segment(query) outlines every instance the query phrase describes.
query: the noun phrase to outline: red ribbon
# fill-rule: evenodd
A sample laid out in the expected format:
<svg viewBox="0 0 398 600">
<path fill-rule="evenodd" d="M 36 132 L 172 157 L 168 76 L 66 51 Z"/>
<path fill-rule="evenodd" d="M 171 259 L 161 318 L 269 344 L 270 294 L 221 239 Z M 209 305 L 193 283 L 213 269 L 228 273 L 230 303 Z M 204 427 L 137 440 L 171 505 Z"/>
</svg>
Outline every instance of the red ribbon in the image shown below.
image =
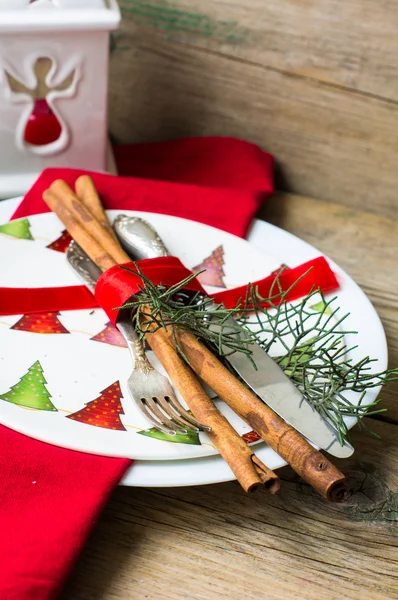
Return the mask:
<svg viewBox="0 0 398 600">
<path fill-rule="evenodd" d="M 0 288 L 0 315 L 16 315 L 84 309 L 97 308 L 98 304 L 89 290 L 84 286 L 69 286 L 65 287 L 45 288 Z"/>
<path fill-rule="evenodd" d="M 124 304 L 143 284 L 139 276 L 122 268 L 116 266 L 103 273 L 98 281 L 94 297 L 85 286 L 76 286 L 49 288 L 0 288 L 0 315 L 28 314 L 94 308 L 100 306 L 104 309 L 111 321 L 115 323 L 118 312 L 114 309 Z M 276 273 L 253 283 L 259 295 L 265 299 L 279 291 L 288 292 L 286 300 L 291 301 L 305 296 L 315 289 L 327 292 L 340 287 L 336 277 L 324 257 L 319 257 L 294 268 L 284 270 L 279 276 L 279 287 L 275 285 Z M 186 278 L 191 272 L 175 257 L 163 257 L 154 259 L 146 259 L 137 262 L 144 275 L 156 284 L 161 283 L 169 287 Z M 209 295 L 218 303 L 222 303 L 228 308 L 233 308 L 246 298 L 248 285 Z M 193 279 L 186 288 L 195 291 L 205 292 L 197 279 Z M 128 268 L 136 271 L 134 263 L 125 263 Z M 263 301 L 262 306 L 268 307 L 269 303 Z"/>
<path fill-rule="evenodd" d="M 103 273 L 98 280 L 95 290 L 95 297 L 99 305 L 104 309 L 112 323 L 116 323 L 118 312 L 114 309 L 121 306 L 126 302 L 144 286 L 144 283 L 138 274 L 136 264 L 138 265 L 142 273 L 156 285 L 163 284 L 168 288 L 186 278 L 193 273 L 184 266 L 178 258 L 170 256 L 141 260 L 136 263 L 132 262 L 126 263 L 122 266 L 118 265 L 112 267 Z M 190 281 L 186 287 L 189 290 L 206 293 L 204 289 L 196 278 Z"/>
<path fill-rule="evenodd" d="M 265 299 L 277 296 L 280 291 L 288 293 L 284 297 L 285 301 L 290 301 L 307 296 L 313 290 L 318 289 L 325 293 L 336 289 L 340 287 L 337 278 L 324 257 L 319 257 L 293 268 L 288 268 L 277 274 L 273 274 L 263 279 L 252 284 L 257 291 L 258 295 Z M 247 293 L 248 286 L 244 285 L 233 289 L 216 293 L 212 295 L 216 303 L 223 303 L 226 308 L 234 308 L 244 301 Z M 277 305 L 281 302 L 281 296 L 274 298 L 273 303 Z M 262 307 L 270 307 L 270 303 L 266 301 L 260 303 Z M 278 284 L 275 283 L 278 276 Z"/>
</svg>

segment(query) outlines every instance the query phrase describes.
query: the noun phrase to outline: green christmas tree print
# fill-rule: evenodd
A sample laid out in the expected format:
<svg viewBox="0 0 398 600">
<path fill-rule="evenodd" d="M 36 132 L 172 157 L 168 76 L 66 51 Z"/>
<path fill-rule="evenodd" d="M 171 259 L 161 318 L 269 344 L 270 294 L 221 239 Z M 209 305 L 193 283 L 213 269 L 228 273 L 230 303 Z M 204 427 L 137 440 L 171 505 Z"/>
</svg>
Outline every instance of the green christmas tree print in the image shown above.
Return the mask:
<svg viewBox="0 0 398 600">
<path fill-rule="evenodd" d="M 177 433 L 173 436 L 163 432 L 155 428 L 150 428 L 152 429 L 136 432 L 142 435 L 163 441 L 175 443 L 187 444 L 196 445 L 201 445 L 198 432 L 192 431 L 188 431 L 187 434 Z"/>
<path fill-rule="evenodd" d="M 28 218 L 21 218 L 23 219 L 14 220 L 0 226 L 0 233 L 2 233 L 14 237 L 22 239 L 30 240 L 34 239 L 30 231 L 30 224 Z"/>
<path fill-rule="evenodd" d="M 333 311 L 332 310 L 322 299 L 321 301 L 317 303 L 310 306 L 310 308 L 317 312 L 322 313 L 326 315 L 331 315 Z"/>
<path fill-rule="evenodd" d="M 57 411 L 56 407 L 51 402 L 49 393 L 45 386 L 46 382 L 40 362 L 37 360 L 29 369 L 27 373 L 23 375 L 19 382 L 14 385 L 7 393 L 0 395 L 0 399 L 20 406 L 41 410 L 52 411 Z"/>
<path fill-rule="evenodd" d="M 141 435 L 149 437 L 162 441 L 170 442 L 175 443 L 195 445 L 201 445 L 201 443 L 198 432 L 190 430 L 188 430 L 186 434 L 182 433 L 177 433 L 174 435 L 170 435 L 166 433 L 161 431 L 154 427 L 146 430 L 136 432 Z M 194 416 L 191 410 L 188 410 L 188 413 L 193 416 Z"/>
</svg>

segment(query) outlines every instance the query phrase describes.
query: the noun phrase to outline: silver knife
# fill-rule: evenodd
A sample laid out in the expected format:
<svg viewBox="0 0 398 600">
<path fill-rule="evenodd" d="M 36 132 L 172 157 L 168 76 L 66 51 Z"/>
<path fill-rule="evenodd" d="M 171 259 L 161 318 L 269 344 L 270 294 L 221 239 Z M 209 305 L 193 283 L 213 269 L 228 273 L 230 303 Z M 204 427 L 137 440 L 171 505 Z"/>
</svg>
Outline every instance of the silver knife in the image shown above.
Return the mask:
<svg viewBox="0 0 398 600">
<path fill-rule="evenodd" d="M 279 366 L 266 352 L 261 346 L 253 342 L 249 334 L 242 333 L 240 337 L 243 342 L 247 339 L 250 344 L 251 356 L 256 366 L 254 367 L 243 352 L 236 352 L 229 354 L 227 360 L 237 374 L 255 394 L 288 423 L 311 442 L 336 457 L 345 458 L 352 455 L 354 448 L 347 442 L 341 445 L 337 431 L 332 424 L 327 422 L 309 403 Z M 170 253 L 153 227 L 141 218 L 119 215 L 114 222 L 113 226 L 123 248 L 133 260 L 163 256 L 169 256 Z M 208 327 L 214 331 L 218 331 L 220 326 L 210 321 Z M 231 316 L 230 323 L 236 332 L 235 322 Z M 224 353 L 228 353 L 228 348 L 223 348 Z M 229 325 L 227 320 L 224 326 Z"/>
</svg>

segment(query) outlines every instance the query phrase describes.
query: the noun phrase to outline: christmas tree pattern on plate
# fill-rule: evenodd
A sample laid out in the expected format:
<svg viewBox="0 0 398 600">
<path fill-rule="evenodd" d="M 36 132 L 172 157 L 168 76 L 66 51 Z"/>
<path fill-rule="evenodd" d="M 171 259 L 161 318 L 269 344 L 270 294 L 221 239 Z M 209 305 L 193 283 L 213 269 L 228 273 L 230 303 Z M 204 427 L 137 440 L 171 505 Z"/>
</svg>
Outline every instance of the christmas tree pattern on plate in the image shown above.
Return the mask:
<svg viewBox="0 0 398 600">
<path fill-rule="evenodd" d="M 120 419 L 120 414 L 124 415 L 124 411 L 121 402 L 122 395 L 119 380 L 115 382 L 102 391 L 99 397 L 85 404 L 85 407 L 66 417 L 72 420 L 89 425 L 113 430 L 126 431 Z"/>
<path fill-rule="evenodd" d="M 332 308 L 330 308 L 330 306 L 326 304 L 324 300 L 322 300 L 310 306 L 310 308 L 316 312 L 326 315 L 330 315 L 334 313 L 333 312 Z"/>
<path fill-rule="evenodd" d="M 220 245 L 206 258 L 198 265 L 192 268 L 192 271 L 196 273 L 204 269 L 206 270 L 197 277 L 200 282 L 204 285 L 206 285 L 225 288 L 227 286 L 224 283 L 223 278 L 225 274 L 223 270 L 224 263 L 224 250 L 222 245 Z"/>
<path fill-rule="evenodd" d="M 282 263 L 279 267 L 270 273 L 270 276 L 275 275 L 273 276 L 278 276 L 287 269 L 289 269 L 289 267 L 284 263 Z"/>
<path fill-rule="evenodd" d="M 91 338 L 89 340 L 105 343 L 110 345 L 122 347 L 127 348 L 127 344 L 124 338 L 120 332 L 111 322 L 107 322 L 104 329 L 100 332 Z"/>
<path fill-rule="evenodd" d="M 38 359 L 28 370 L 26 374 L 22 376 L 19 382 L 14 385 L 7 393 L 0 395 L 0 399 L 20 406 L 40 410 L 53 411 L 57 411 L 57 409 L 50 400 L 51 396 L 45 386 L 47 382 L 44 377 L 43 370 Z"/>
<path fill-rule="evenodd" d="M 165 441 L 175 443 L 197 445 L 201 445 L 198 432 L 192 431 L 188 431 L 186 434 L 182 433 L 177 433 L 174 435 L 170 435 L 159 430 L 155 428 L 152 428 L 148 430 L 139 431 L 138 434 L 162 441 Z"/>
<path fill-rule="evenodd" d="M 111 322 L 106 322 L 104 329 L 94 336 L 90 338 L 90 340 L 107 344 L 120 347 L 127 348 L 127 344 L 123 336 L 120 332 Z M 146 351 L 151 350 L 149 345 L 145 339 L 144 341 L 144 348 Z"/>
<path fill-rule="evenodd" d="M 59 312 L 50 312 L 42 314 L 36 313 L 24 315 L 20 320 L 10 328 L 14 330 L 25 331 L 32 333 L 43 334 L 69 334 L 69 332 L 58 319 Z"/>
<path fill-rule="evenodd" d="M 146 436 L 151 438 L 174 443 L 186 444 L 197 445 L 202 445 L 199 437 L 199 433 L 195 431 L 188 430 L 186 434 L 177 432 L 175 435 L 170 435 L 157 429 L 154 427 L 149 429 L 137 432 L 141 435 Z M 191 410 L 188 410 L 188 413 L 193 416 L 194 416 Z"/>
<path fill-rule="evenodd" d="M 63 230 L 63 231 L 60 237 L 59 237 L 53 242 L 47 246 L 47 248 L 58 252 L 65 253 L 71 242 L 73 240 L 72 239 L 69 233 L 65 230 Z"/>
<path fill-rule="evenodd" d="M 261 436 L 256 432 L 253 430 L 250 431 L 242 435 L 242 439 L 248 444 L 256 442 L 260 440 L 261 440 Z"/>
<path fill-rule="evenodd" d="M 31 233 L 30 228 L 30 221 L 26 218 L 16 220 L 0 225 L 0 233 L 5 234 L 9 236 L 21 239 L 30 240 L 34 239 Z"/>
</svg>

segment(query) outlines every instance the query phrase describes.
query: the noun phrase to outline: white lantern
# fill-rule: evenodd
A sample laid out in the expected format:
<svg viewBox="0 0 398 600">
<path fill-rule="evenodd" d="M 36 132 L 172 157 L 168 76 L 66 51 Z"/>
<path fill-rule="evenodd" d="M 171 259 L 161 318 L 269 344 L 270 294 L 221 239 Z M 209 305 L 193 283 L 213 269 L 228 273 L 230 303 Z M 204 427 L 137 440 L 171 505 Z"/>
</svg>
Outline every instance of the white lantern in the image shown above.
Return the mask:
<svg viewBox="0 0 398 600">
<path fill-rule="evenodd" d="M 116 0 L 0 0 L 0 198 L 23 194 L 32 184 L 42 170 L 47 167 L 72 167 L 106 172 L 109 162 L 107 131 L 107 100 L 109 39 L 110 31 L 119 27 L 120 13 Z"/>
</svg>

